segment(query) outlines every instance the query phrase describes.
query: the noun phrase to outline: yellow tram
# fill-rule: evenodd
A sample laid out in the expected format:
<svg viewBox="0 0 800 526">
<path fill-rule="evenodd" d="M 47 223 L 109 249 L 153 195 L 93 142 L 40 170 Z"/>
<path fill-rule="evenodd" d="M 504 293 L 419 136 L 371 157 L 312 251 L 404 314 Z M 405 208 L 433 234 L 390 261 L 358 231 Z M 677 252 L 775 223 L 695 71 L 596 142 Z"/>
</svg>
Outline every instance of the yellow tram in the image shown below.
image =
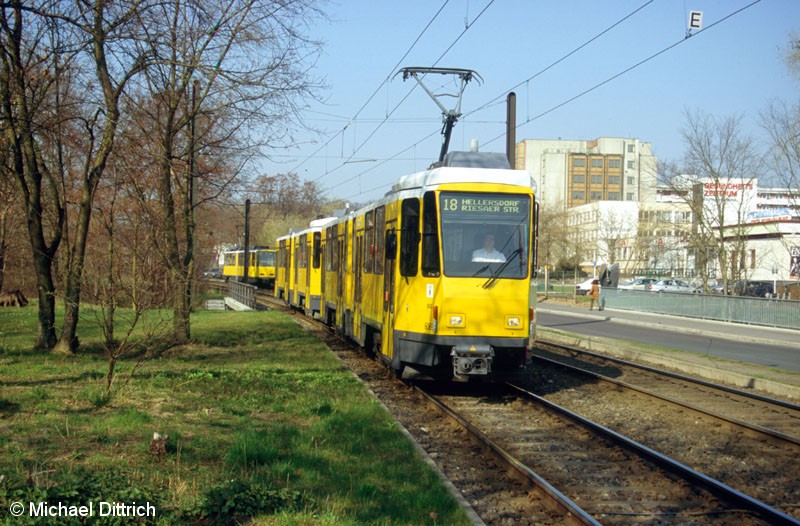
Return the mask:
<svg viewBox="0 0 800 526">
<path fill-rule="evenodd" d="M 255 247 L 248 251 L 249 262 L 248 265 L 248 282 L 259 286 L 268 287 L 272 287 L 275 281 L 276 273 L 276 254 L 277 250 L 266 247 Z M 237 281 L 243 281 L 245 256 L 243 249 L 226 251 L 223 254 L 223 276 L 226 280 L 233 279 Z"/>
<path fill-rule="evenodd" d="M 322 319 L 386 362 L 400 376 L 406 366 L 438 378 L 488 376 L 516 370 L 527 364 L 530 340 L 533 336 L 535 291 L 530 286 L 535 269 L 537 209 L 532 179 L 525 170 L 511 170 L 502 154 L 451 152 L 441 166 L 401 178 L 384 198 L 344 217 L 326 219 L 311 228 L 279 239 L 280 248 L 286 247 L 283 278 L 279 267 L 276 295 L 311 314 L 319 313 Z"/>
<path fill-rule="evenodd" d="M 320 312 L 321 299 L 322 259 L 321 239 L 324 226 L 335 219 L 329 218 L 312 221 L 307 229 L 291 233 L 278 239 L 278 262 L 277 279 L 275 283 L 275 296 L 282 299 L 291 306 L 302 310 L 308 315 L 312 317 Z"/>
</svg>

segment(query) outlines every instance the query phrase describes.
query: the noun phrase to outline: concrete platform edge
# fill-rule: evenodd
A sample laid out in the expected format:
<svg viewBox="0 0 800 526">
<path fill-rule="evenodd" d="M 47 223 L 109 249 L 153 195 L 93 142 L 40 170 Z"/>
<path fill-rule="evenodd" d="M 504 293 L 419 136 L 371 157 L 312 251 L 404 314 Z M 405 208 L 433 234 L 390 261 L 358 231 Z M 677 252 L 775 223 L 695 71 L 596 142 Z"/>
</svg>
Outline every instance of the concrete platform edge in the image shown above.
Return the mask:
<svg viewBox="0 0 800 526">
<path fill-rule="evenodd" d="M 728 383 L 744 389 L 756 389 L 777 396 L 800 400 L 800 387 L 794 386 L 768 379 L 681 360 L 675 357 L 625 347 L 623 342 L 606 341 L 600 338 L 588 338 L 566 333 L 553 329 L 546 329 L 537 331 L 537 341 L 558 343 L 583 348 L 595 352 L 635 362 L 643 363 L 655 366 L 666 367 L 687 374 L 701 377 L 708 380 Z M 770 373 L 766 369 L 761 371 L 765 376 Z"/>
</svg>

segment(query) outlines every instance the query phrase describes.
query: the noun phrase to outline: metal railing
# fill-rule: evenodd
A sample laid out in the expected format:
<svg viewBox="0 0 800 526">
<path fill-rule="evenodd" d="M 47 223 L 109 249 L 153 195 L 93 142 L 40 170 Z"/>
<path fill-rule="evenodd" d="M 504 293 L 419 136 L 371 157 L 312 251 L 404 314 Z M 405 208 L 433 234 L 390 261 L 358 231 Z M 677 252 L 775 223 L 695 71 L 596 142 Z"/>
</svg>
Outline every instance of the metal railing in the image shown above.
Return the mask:
<svg viewBox="0 0 800 526">
<path fill-rule="evenodd" d="M 228 283 L 228 296 L 253 310 L 256 310 L 256 296 L 257 286 L 246 284 L 230 280 Z"/>
<path fill-rule="evenodd" d="M 605 307 L 714 320 L 793 329 L 800 329 L 800 301 L 748 297 L 701 294 L 689 294 L 611 289 L 601 289 L 601 302 L 605 302 Z"/>
</svg>

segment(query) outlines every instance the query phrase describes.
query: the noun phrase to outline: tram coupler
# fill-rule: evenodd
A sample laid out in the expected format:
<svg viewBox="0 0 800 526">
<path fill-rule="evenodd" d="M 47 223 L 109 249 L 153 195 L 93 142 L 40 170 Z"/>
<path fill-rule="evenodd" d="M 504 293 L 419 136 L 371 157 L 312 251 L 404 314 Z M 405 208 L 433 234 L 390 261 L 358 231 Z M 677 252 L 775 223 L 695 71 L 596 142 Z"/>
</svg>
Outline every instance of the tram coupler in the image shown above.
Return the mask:
<svg viewBox="0 0 800 526">
<path fill-rule="evenodd" d="M 491 367 L 494 356 L 494 351 L 490 345 L 465 345 L 463 346 L 454 346 L 451 352 L 453 363 L 454 374 L 458 376 L 471 375 L 488 375 L 491 371 Z"/>
</svg>

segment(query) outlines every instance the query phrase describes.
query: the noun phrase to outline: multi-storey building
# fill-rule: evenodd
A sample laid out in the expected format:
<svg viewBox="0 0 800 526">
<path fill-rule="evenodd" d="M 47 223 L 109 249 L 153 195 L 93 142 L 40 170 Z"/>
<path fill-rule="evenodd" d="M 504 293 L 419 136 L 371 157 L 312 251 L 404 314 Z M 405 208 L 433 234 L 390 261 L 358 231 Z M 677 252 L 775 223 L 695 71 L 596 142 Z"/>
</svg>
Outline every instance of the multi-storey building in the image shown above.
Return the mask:
<svg viewBox="0 0 800 526">
<path fill-rule="evenodd" d="M 524 140 L 517 144 L 517 154 L 516 167 L 526 169 L 536 181 L 540 201 L 559 206 L 564 210 L 574 207 L 600 201 L 617 201 L 640 202 L 656 201 L 657 159 L 653 154 L 651 144 L 635 139 L 601 137 L 595 140 Z"/>
<path fill-rule="evenodd" d="M 581 253 L 568 255 L 578 259 L 586 271 L 599 264 L 618 263 L 623 274 L 642 274 L 695 276 L 702 267 L 706 275 L 715 275 L 715 259 L 704 256 L 707 247 L 697 246 L 699 225 L 721 221 L 749 240 L 750 247 L 742 254 L 737 254 L 736 268 L 745 269 L 748 279 L 764 279 L 769 275 L 796 280 L 800 261 L 800 195 L 798 190 L 758 187 L 757 180 L 697 180 L 685 191 L 657 184 L 657 162 L 650 143 L 628 138 L 599 138 L 595 140 L 523 140 L 517 144 L 516 167 L 526 169 L 536 181 L 539 199 L 549 211 L 565 212 L 568 245 Z M 694 217 L 692 209 L 719 215 L 716 219 Z M 721 196 L 727 206 L 714 206 Z M 769 223 L 773 226 L 755 226 L 756 223 Z M 693 199 L 705 200 L 700 203 L 688 203 Z"/>
</svg>

